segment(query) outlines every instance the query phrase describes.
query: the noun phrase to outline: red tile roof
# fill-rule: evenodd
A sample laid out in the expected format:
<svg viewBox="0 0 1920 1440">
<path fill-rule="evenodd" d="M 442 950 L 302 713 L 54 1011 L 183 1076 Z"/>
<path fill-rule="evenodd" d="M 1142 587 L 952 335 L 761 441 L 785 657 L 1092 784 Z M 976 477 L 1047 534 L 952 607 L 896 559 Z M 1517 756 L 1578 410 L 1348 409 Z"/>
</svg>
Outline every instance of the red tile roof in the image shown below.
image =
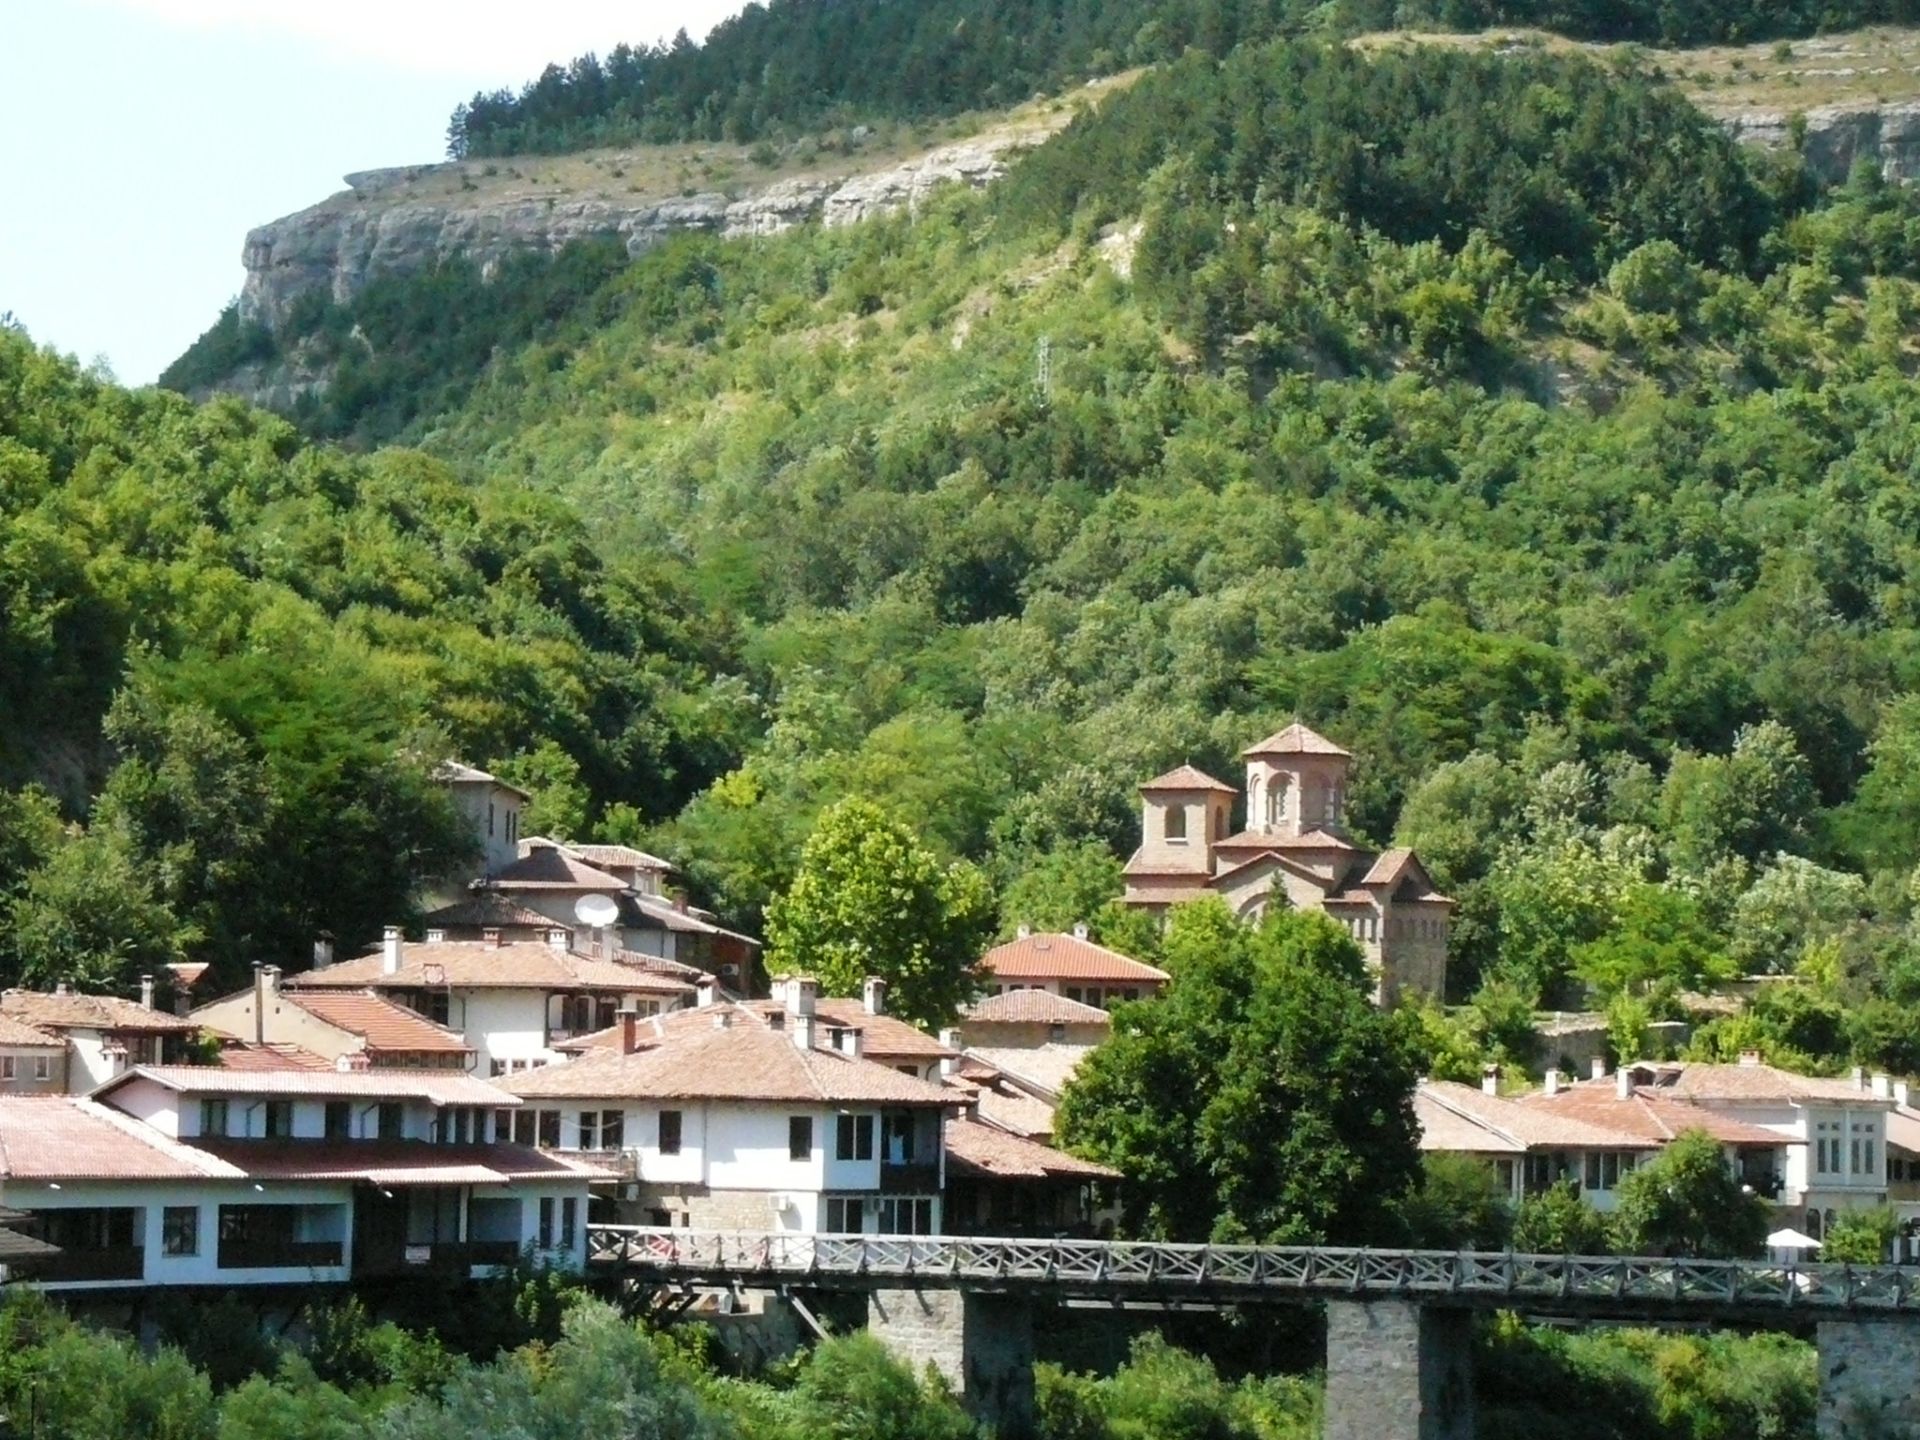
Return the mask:
<svg viewBox="0 0 1920 1440">
<path fill-rule="evenodd" d="M 1345 838 L 1323 829 L 1314 829 L 1299 835 L 1253 831 L 1240 831 L 1215 843 L 1215 849 L 1250 849 L 1280 851 L 1294 850 L 1315 851 L 1358 851 L 1359 847 Z"/>
<path fill-rule="evenodd" d="M 938 1040 L 897 1017 L 867 1013 L 861 1000 L 822 997 L 816 1000 L 816 1019 L 822 1027 L 852 1029 L 861 1031 L 863 1054 L 872 1059 L 930 1061 L 956 1054 Z M 746 1008 L 765 1018 L 782 1011 L 782 1003 L 769 1000 L 745 1002 Z"/>
<path fill-rule="evenodd" d="M 222 1161 L 251 1179 L 283 1181 L 359 1181 L 386 1186 L 476 1184 L 485 1185 L 528 1180 L 615 1179 L 615 1173 L 588 1162 L 527 1147 L 506 1144 L 456 1145 L 417 1141 L 249 1141 L 196 1141 L 190 1147 Z"/>
<path fill-rule="evenodd" d="M 216 1063 L 223 1068 L 238 1070 L 284 1070 L 329 1071 L 335 1069 L 333 1062 L 298 1045 L 278 1042 L 259 1044 L 248 1042 L 237 1042 L 222 1047 Z"/>
<path fill-rule="evenodd" d="M 381 989 L 416 990 L 424 988 L 515 989 L 616 992 L 677 997 L 691 996 L 692 987 L 655 969 L 586 958 L 543 941 L 465 942 L 465 940 L 402 944 L 399 971 L 386 975 L 380 951 L 285 979 L 282 987 L 288 991 L 322 989 Z"/>
<path fill-rule="evenodd" d="M 1167 981 L 1168 973 L 1071 934 L 1032 934 L 997 946 L 981 958 L 981 970 L 998 979 L 1066 979 L 1138 984 Z"/>
<path fill-rule="evenodd" d="M 1295 722 L 1243 751 L 1243 756 L 1249 757 L 1280 754 L 1311 754 L 1350 757 L 1350 752 L 1304 725 Z"/>
<path fill-rule="evenodd" d="M 95 1096 L 105 1096 L 140 1077 L 181 1093 L 216 1095 L 290 1095 L 317 1098 L 330 1096 L 420 1100 L 435 1105 L 511 1106 L 515 1101 L 494 1085 L 460 1072 L 445 1070 L 386 1069 L 309 1071 L 305 1070 L 236 1070 L 215 1066 L 137 1066 L 95 1088 Z"/>
<path fill-rule="evenodd" d="M 1044 990 L 1022 989 L 986 997 L 967 1008 L 962 1018 L 970 1024 L 1003 1023 L 1049 1023 L 1109 1026 L 1112 1020 L 1106 1011 Z"/>
<path fill-rule="evenodd" d="M 0 1045 L 9 1048 L 50 1049 L 56 1050 L 63 1049 L 65 1042 L 60 1037 L 38 1029 L 9 1015 L 0 1014 Z"/>
<path fill-rule="evenodd" d="M 480 927 L 551 929 L 557 923 L 547 916 L 495 892 L 482 889 L 471 892 L 467 897 L 428 913 L 423 918 L 423 924 L 430 928 L 465 928 Z"/>
<path fill-rule="evenodd" d="M 566 850 L 590 866 L 627 868 L 664 873 L 673 871 L 674 867 L 668 860 L 631 847 L 622 845 L 570 844 L 565 845 Z"/>
<path fill-rule="evenodd" d="M 1189 764 L 1184 764 L 1142 784 L 1138 788 L 1142 793 L 1165 792 L 1201 792 L 1207 791 L 1237 794 L 1233 788 Z"/>
<path fill-rule="evenodd" d="M 136 1002 L 115 997 L 80 993 L 61 994 L 11 989 L 0 992 L 0 1014 L 42 1030 L 79 1029 L 190 1033 L 200 1028 L 194 1021 L 145 1007 Z"/>
<path fill-rule="evenodd" d="M 501 1086 L 525 1098 L 580 1098 L 748 1101 L 779 1103 L 872 1103 L 905 1106 L 940 1106 L 958 1103 L 950 1093 L 878 1062 L 821 1049 L 801 1050 L 787 1031 L 770 1029 L 757 1014 L 740 1006 L 725 1004 L 652 1019 L 641 1024 L 641 1048 L 629 1055 L 606 1049 L 591 1051 L 574 1060 L 503 1077 Z"/>
<path fill-rule="evenodd" d="M 1753 1148 L 1772 1148 L 1788 1145 L 1791 1138 L 1697 1104 L 1639 1090 L 1622 1099 L 1617 1092 L 1617 1080 L 1609 1079 L 1572 1085 L 1549 1097 L 1542 1090 L 1515 1098 L 1522 1108 L 1624 1134 L 1645 1145 L 1661 1145 L 1687 1131 L 1701 1130 L 1724 1144 Z"/>
<path fill-rule="evenodd" d="M 0 1096 L 0 1179 L 35 1180 L 129 1179 L 194 1179 L 231 1173 L 228 1168 L 164 1137 L 141 1122 L 94 1102 L 70 1097 Z"/>
<path fill-rule="evenodd" d="M 486 883 L 492 889 L 529 891 L 544 890 L 618 893 L 628 888 L 625 882 L 581 862 L 554 845 L 539 845 L 489 878 Z"/>
<path fill-rule="evenodd" d="M 944 1133 L 949 1175 L 963 1178 L 1085 1181 L 1121 1178 L 1119 1172 L 972 1119 L 953 1119 L 946 1122 Z"/>
<path fill-rule="evenodd" d="M 472 1054 L 463 1036 L 381 996 L 361 993 L 314 990 L 295 994 L 283 994 L 283 998 L 325 1022 L 364 1039 L 368 1052 L 399 1053 Z"/>
<path fill-rule="evenodd" d="M 1755 1102 L 1816 1099 L 1839 1100 L 1863 1104 L 1874 1104 L 1874 1097 L 1847 1080 L 1805 1076 L 1762 1063 L 1719 1064 L 1696 1062 L 1656 1062 L 1627 1067 L 1641 1075 L 1641 1086 L 1657 1094 L 1690 1101 Z"/>
</svg>

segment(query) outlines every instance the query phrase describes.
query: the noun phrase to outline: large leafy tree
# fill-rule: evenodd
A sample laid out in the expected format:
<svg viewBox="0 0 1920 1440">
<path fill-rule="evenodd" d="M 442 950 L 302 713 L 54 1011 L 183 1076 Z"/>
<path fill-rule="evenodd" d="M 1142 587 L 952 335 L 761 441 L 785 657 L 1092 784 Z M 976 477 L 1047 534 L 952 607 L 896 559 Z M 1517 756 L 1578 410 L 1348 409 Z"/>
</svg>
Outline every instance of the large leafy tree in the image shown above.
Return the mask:
<svg viewBox="0 0 1920 1440">
<path fill-rule="evenodd" d="M 943 865 L 912 830 L 869 801 L 845 800 L 825 811 L 804 846 L 793 885 L 768 907 L 766 964 L 772 972 L 801 971 L 815 975 L 828 995 L 858 995 L 865 976 L 876 975 L 889 981 L 889 1007 L 902 1017 L 933 1028 L 948 1023 L 977 990 L 974 966 L 993 932 L 996 909 L 990 887 L 977 868 L 963 861 Z"/>
<path fill-rule="evenodd" d="M 1697 1129 L 1678 1136 L 1652 1161 L 1636 1169 L 1621 1182 L 1615 1219 L 1617 1244 L 1624 1253 L 1730 1259 L 1755 1257 L 1762 1251 L 1768 1231 L 1768 1208 L 1763 1200 L 1740 1185 L 1717 1141 Z"/>
<path fill-rule="evenodd" d="M 1412 1107 L 1416 1043 L 1411 1022 L 1372 1007 L 1360 952 L 1345 933 L 1322 916 L 1275 910 L 1257 928 L 1238 921 L 1218 900 L 1183 905 L 1172 921 L 1161 960 L 1174 978 L 1161 996 L 1118 1010 L 1112 1039 L 1087 1058 L 1066 1091 L 1056 1120 L 1065 1143 L 1120 1169 L 1130 1182 L 1130 1224 L 1143 1232 L 1172 1238 L 1293 1242 L 1360 1239 L 1394 1233 L 1389 1201 L 1421 1175 Z"/>
</svg>

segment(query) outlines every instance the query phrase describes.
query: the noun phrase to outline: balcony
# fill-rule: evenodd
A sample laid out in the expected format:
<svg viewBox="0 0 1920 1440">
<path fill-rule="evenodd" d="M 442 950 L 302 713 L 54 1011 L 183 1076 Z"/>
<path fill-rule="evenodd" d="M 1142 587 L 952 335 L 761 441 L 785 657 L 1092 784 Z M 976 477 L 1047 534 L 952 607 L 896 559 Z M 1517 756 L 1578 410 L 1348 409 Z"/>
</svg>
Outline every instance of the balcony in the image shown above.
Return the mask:
<svg viewBox="0 0 1920 1440">
<path fill-rule="evenodd" d="M 886 1193 L 924 1195 L 936 1193 L 939 1189 L 939 1165 L 931 1163 L 893 1163 L 883 1162 L 880 1168 L 880 1191 Z"/>
<path fill-rule="evenodd" d="M 343 1244 L 339 1241 L 266 1241 L 222 1240 L 217 1249 L 217 1264 L 220 1269 L 306 1268 L 311 1269 L 335 1267 L 343 1264 Z"/>
<path fill-rule="evenodd" d="M 446 1241 L 427 1244 L 411 1244 L 397 1249 L 389 1247 L 370 1248 L 355 1259 L 355 1278 L 416 1275 L 463 1276 L 476 1266 L 511 1266 L 519 1260 L 521 1251 L 517 1241 Z"/>
<path fill-rule="evenodd" d="M 79 1250 L 62 1249 L 60 1253 L 34 1262 L 34 1280 L 50 1283 L 68 1283 L 142 1280 L 144 1276 L 144 1248 L 139 1246 L 112 1246 Z"/>
</svg>

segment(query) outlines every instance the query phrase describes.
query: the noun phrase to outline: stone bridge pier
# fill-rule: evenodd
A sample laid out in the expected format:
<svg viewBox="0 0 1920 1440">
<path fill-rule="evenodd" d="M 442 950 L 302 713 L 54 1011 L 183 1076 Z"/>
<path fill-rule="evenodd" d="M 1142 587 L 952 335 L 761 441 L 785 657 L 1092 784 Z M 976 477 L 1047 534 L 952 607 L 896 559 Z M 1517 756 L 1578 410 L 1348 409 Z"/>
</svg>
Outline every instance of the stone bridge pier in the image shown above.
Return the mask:
<svg viewBox="0 0 1920 1440">
<path fill-rule="evenodd" d="M 1470 1312 L 1399 1299 L 1328 1300 L 1324 1440 L 1473 1440 L 1475 1432 L 1472 1319 Z"/>
<path fill-rule="evenodd" d="M 1863 1317 L 1820 1321 L 1816 1333 L 1819 1362 L 1817 1433 L 1819 1440 L 1920 1440 L 1920 1327 L 1912 1321 Z"/>
<path fill-rule="evenodd" d="M 1034 1350 L 1032 1305 L 1025 1297 L 947 1289 L 909 1288 L 874 1290 L 868 1298 L 868 1330 L 916 1372 L 929 1363 L 950 1383 L 968 1412 L 999 1435 L 1013 1437 L 1030 1435 L 1034 1420 Z"/>
</svg>

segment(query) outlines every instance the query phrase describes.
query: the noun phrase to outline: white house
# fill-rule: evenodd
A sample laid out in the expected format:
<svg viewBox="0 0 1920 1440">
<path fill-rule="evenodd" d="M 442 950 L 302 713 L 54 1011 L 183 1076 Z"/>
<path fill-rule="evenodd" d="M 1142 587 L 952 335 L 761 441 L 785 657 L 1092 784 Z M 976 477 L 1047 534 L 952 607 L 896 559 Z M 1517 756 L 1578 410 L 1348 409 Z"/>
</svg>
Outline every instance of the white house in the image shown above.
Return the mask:
<svg viewBox="0 0 1920 1440">
<path fill-rule="evenodd" d="M 35 1282 L 61 1288 L 325 1283 L 396 1274 L 462 1276 L 531 1255 L 538 1264 L 584 1265 L 588 1183 L 609 1177 L 591 1164 L 487 1139 L 491 1116 L 514 1099 L 464 1074 L 362 1071 L 249 1071 L 192 1066 L 140 1066 L 108 1082 L 89 1098 L 0 1098 L 0 1203 L 29 1217 L 15 1228 L 60 1247 L 59 1256 L 36 1267 Z"/>
<path fill-rule="evenodd" d="M 131 1065 L 186 1059 L 188 1046 L 200 1030 L 193 1021 L 155 1009 L 152 977 L 142 977 L 140 1001 L 75 991 L 63 981 L 50 993 L 11 988 L 0 992 L 0 1017 L 59 1041 L 60 1090 L 83 1095 Z M 20 1045 L 15 1045 L 14 1085 L 5 1084 L 4 1055 L 0 1055 L 0 1092 L 38 1093 L 41 1086 L 42 1054 L 29 1053 L 32 1081 L 21 1085 Z"/>
<path fill-rule="evenodd" d="M 287 991 L 278 966 L 256 966 L 252 987 L 196 1008 L 192 1017 L 212 1032 L 257 1046 L 288 1045 L 330 1061 L 356 1056 L 371 1067 L 470 1070 L 476 1053 L 460 1033 L 439 1024 L 385 996 L 368 991 L 316 988 Z"/>
<path fill-rule="evenodd" d="M 0 1094 L 64 1094 L 66 1081 L 66 1042 L 54 1033 L 42 1030 L 0 1012 Z"/>
<path fill-rule="evenodd" d="M 503 1119 L 518 1141 L 618 1158 L 630 1182 L 621 1190 L 624 1213 L 645 1223 L 811 1232 L 940 1233 L 945 1169 L 942 1119 L 963 1097 L 864 1055 L 861 1029 L 824 1023 L 811 979 L 787 984 L 780 1009 L 717 1002 L 649 1019 L 625 1016 L 619 1045 L 593 1048 L 572 1062 L 514 1075 L 501 1082 L 526 1103 Z"/>
<path fill-rule="evenodd" d="M 379 950 L 363 957 L 313 969 L 280 981 L 281 992 L 295 1000 L 318 993 L 370 993 L 392 1001 L 460 1035 L 472 1053 L 471 1067 L 476 1074 L 499 1076 L 565 1058 L 557 1043 L 607 1027 L 624 1004 L 644 1015 L 684 1005 L 692 1000 L 695 987 L 673 973 L 646 965 L 591 958 L 575 951 L 570 931 L 556 926 L 540 942 L 512 941 L 491 930 L 478 942 L 443 939 L 432 931 L 427 942 L 407 942 L 390 926 Z"/>
<path fill-rule="evenodd" d="M 986 951 L 978 965 L 988 995 L 1035 990 L 1103 1010 L 1117 1002 L 1146 998 L 1158 993 L 1169 980 L 1167 972 L 1092 942 L 1085 925 L 1078 925 L 1072 933 L 1035 933 L 1022 925 L 1014 939 Z"/>
<path fill-rule="evenodd" d="M 454 804 L 472 830 L 485 874 L 493 874 L 518 858 L 522 811 L 531 798 L 526 792 L 485 771 L 453 760 L 446 760 L 435 771 L 435 778 L 446 786 Z"/>
</svg>

